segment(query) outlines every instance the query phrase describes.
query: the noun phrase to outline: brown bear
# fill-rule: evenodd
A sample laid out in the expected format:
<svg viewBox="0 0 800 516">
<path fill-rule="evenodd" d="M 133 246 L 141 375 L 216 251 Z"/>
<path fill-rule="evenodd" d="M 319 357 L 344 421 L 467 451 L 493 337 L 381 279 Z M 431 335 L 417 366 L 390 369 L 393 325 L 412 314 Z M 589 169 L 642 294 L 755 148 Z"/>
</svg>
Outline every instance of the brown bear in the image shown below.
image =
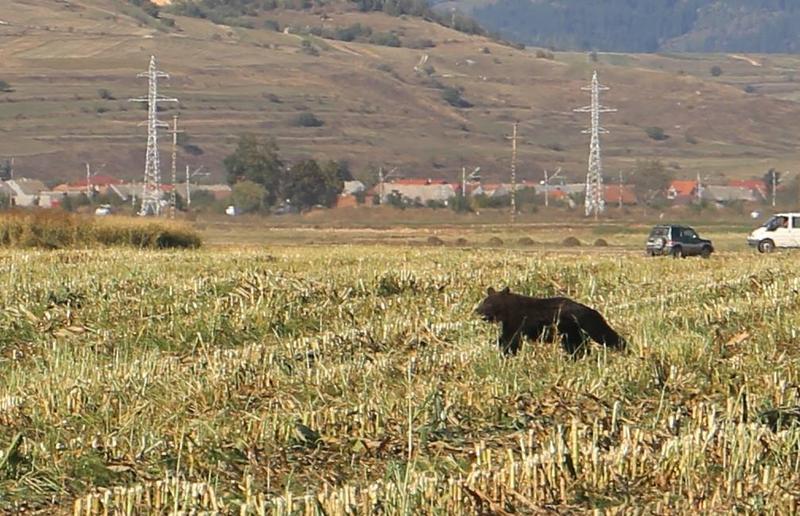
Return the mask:
<svg viewBox="0 0 800 516">
<path fill-rule="evenodd" d="M 587 336 L 604 346 L 619 349 L 625 349 L 627 343 L 608 324 L 600 313 L 587 306 L 564 297 L 542 298 L 535 298 L 511 293 L 509 287 L 499 292 L 490 287 L 487 296 L 475 310 L 485 321 L 502 323 L 502 331 L 498 344 L 505 355 L 515 355 L 521 347 L 521 339 L 523 335 L 530 339 L 547 339 L 559 337 L 564 350 L 574 356 L 586 350 Z"/>
</svg>

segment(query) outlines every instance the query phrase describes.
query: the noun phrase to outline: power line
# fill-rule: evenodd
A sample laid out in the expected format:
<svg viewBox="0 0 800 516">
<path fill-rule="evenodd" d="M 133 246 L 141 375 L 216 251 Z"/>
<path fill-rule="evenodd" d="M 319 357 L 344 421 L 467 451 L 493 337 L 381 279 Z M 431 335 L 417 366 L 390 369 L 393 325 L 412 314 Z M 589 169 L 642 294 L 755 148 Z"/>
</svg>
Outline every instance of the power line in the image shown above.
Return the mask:
<svg viewBox="0 0 800 516">
<path fill-rule="evenodd" d="M 599 92 L 609 90 L 609 88 L 599 84 L 596 71 L 595 70 L 590 86 L 581 88 L 582 90 L 591 92 L 591 105 L 573 110 L 577 112 L 590 112 L 591 124 L 591 129 L 583 130 L 582 134 L 591 134 L 588 170 L 586 181 L 585 208 L 586 217 L 593 214 L 595 219 L 605 210 L 605 205 L 602 174 L 601 152 L 599 134 L 605 134 L 609 132 L 600 126 L 600 113 L 614 112 L 618 110 L 599 105 Z"/>
<path fill-rule="evenodd" d="M 169 74 L 157 70 L 155 57 L 151 55 L 148 71 L 138 74 L 137 77 L 147 77 L 149 82 L 148 98 L 129 99 L 135 102 L 146 102 L 148 107 L 148 118 L 147 122 L 148 132 L 146 159 L 142 197 L 142 203 L 139 215 L 144 216 L 161 214 L 161 182 L 158 146 L 158 128 L 168 128 L 169 126 L 157 119 L 158 102 L 177 102 L 177 99 L 157 96 L 158 78 L 168 78 Z"/>
</svg>

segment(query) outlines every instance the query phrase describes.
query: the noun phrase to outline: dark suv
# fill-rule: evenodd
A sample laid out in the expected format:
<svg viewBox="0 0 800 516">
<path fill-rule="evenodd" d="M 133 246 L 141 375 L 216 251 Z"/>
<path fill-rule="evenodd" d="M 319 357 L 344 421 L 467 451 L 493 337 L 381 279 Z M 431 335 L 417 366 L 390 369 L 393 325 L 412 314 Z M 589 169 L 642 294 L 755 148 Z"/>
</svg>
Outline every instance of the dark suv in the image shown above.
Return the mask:
<svg viewBox="0 0 800 516">
<path fill-rule="evenodd" d="M 690 256 L 700 256 L 707 258 L 715 251 L 710 240 L 700 238 L 695 230 L 689 226 L 671 225 L 657 225 L 651 231 L 646 244 L 646 251 L 649 256 L 664 255 L 670 255 L 676 258 Z"/>
</svg>

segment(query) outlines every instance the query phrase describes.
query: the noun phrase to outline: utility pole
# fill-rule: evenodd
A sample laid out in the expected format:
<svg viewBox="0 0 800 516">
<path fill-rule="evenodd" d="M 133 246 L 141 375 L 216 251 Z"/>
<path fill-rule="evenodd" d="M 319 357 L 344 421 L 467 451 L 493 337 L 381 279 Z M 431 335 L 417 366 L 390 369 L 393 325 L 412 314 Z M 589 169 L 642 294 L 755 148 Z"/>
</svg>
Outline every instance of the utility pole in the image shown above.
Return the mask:
<svg viewBox="0 0 800 516">
<path fill-rule="evenodd" d="M 170 218 L 173 219 L 175 218 L 177 195 L 176 189 L 177 181 L 176 169 L 177 147 L 177 137 L 178 133 L 183 131 L 178 131 L 178 115 L 173 115 L 173 128 L 172 133 L 173 137 L 172 146 L 172 161 L 171 166 L 172 184 L 172 188 L 170 196 Z"/>
<path fill-rule="evenodd" d="M 772 207 L 774 208 L 776 205 L 776 194 L 777 178 L 778 172 L 773 169 L 772 172 L 771 176 L 772 198 Z"/>
<path fill-rule="evenodd" d="M 380 191 L 379 205 L 382 205 L 384 201 L 384 184 L 386 180 L 390 177 L 397 171 L 397 167 L 392 168 L 388 173 L 384 175 L 383 171 L 383 167 L 379 167 L 378 173 L 379 177 L 379 193 Z"/>
<path fill-rule="evenodd" d="M 146 159 L 142 197 L 142 203 L 139 215 L 144 216 L 161 214 L 161 179 L 158 146 L 158 128 L 168 128 L 167 124 L 157 119 L 157 107 L 159 102 L 177 102 L 177 99 L 158 96 L 157 88 L 158 78 L 169 78 L 168 74 L 157 70 L 155 57 L 151 56 L 148 71 L 139 74 L 136 76 L 148 78 L 149 86 L 147 98 L 129 99 L 135 102 L 146 102 L 148 109 L 148 118 L 147 122 L 148 132 Z"/>
<path fill-rule="evenodd" d="M 187 204 L 187 208 L 190 207 L 191 203 L 190 184 L 190 176 L 189 165 L 186 165 L 186 188 Z"/>
<path fill-rule="evenodd" d="M 379 167 L 378 173 L 379 177 L 379 205 L 383 205 L 384 195 L 384 184 L 383 167 Z"/>
<path fill-rule="evenodd" d="M 466 208 L 467 195 L 466 186 L 467 178 L 466 171 L 466 167 L 462 167 L 462 197 L 464 204 L 464 208 Z M 479 173 L 482 167 L 476 167 L 469 176 L 469 180 L 472 181 L 476 180 L 480 178 Z"/>
<path fill-rule="evenodd" d="M 549 181 L 557 177 L 562 170 L 560 166 L 553 175 L 548 177 L 548 171 L 544 168 L 544 182 L 543 182 L 545 189 L 545 208 L 549 207 L 549 187 L 550 189 Z"/>
<path fill-rule="evenodd" d="M 600 113 L 615 112 L 616 110 L 599 105 L 599 92 L 610 89 L 600 85 L 595 70 L 590 87 L 582 87 L 582 91 L 591 91 L 591 105 L 573 110 L 577 112 L 590 112 L 591 124 L 591 129 L 581 131 L 585 134 L 591 134 L 588 170 L 586 181 L 585 212 L 586 216 L 593 214 L 596 221 L 601 212 L 605 211 L 605 204 L 602 180 L 602 165 L 599 135 L 609 132 L 600 126 Z"/>
<path fill-rule="evenodd" d="M 87 161 L 85 164 L 86 168 L 87 193 L 87 197 L 91 203 L 92 196 L 91 173 L 91 169 L 90 165 Z"/>
<path fill-rule="evenodd" d="M 518 123 L 515 121 L 513 125 L 512 142 L 511 177 L 511 223 L 514 224 L 516 216 L 516 167 L 517 145 L 517 131 Z"/>
<path fill-rule="evenodd" d="M 703 189 L 701 179 L 699 172 L 697 172 L 696 176 L 697 186 L 696 191 L 696 195 L 698 203 L 702 203 L 702 199 Z"/>
<path fill-rule="evenodd" d="M 206 176 L 210 173 L 199 173 L 203 168 L 203 166 L 198 167 L 196 170 L 190 173 L 190 169 L 189 165 L 186 165 L 186 187 L 187 205 L 187 209 L 191 204 L 190 179 L 197 175 L 201 175 Z"/>
</svg>

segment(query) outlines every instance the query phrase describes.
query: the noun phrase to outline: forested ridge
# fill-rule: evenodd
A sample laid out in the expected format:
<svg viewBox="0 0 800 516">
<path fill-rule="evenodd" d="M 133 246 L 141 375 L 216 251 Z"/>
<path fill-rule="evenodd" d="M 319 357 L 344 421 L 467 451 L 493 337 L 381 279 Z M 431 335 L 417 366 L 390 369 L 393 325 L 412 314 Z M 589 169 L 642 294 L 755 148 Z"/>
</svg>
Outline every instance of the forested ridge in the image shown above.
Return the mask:
<svg viewBox="0 0 800 516">
<path fill-rule="evenodd" d="M 462 5 L 463 9 L 471 12 L 482 25 L 507 37 L 526 44 L 561 49 L 633 52 L 681 51 L 708 52 L 759 52 L 768 53 L 797 52 L 800 48 L 800 1 L 794 0 L 498 0 L 491 3 Z"/>
</svg>

